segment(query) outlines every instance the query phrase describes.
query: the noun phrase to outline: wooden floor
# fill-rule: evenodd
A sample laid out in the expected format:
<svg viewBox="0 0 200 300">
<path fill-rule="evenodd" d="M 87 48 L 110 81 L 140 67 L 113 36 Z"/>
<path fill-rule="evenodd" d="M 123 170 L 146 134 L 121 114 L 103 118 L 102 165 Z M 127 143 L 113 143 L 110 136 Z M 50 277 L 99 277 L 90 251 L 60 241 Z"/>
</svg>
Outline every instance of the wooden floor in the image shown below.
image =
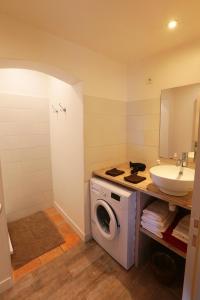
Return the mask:
<svg viewBox="0 0 200 300">
<path fill-rule="evenodd" d="M 142 267 L 138 268 L 133 267 L 129 272 L 125 270 L 116 262 L 100 247 L 93 241 L 86 244 L 82 243 L 48 263 L 42 266 L 34 271 L 27 274 L 15 283 L 14 287 L 0 296 L 0 300 L 37 300 L 69 300 L 73 299 L 104 300 L 132 299 L 137 300 L 176 300 L 182 297 L 175 295 L 178 289 L 174 288 L 168 288 L 158 283 L 154 277 L 148 264 Z"/>
</svg>

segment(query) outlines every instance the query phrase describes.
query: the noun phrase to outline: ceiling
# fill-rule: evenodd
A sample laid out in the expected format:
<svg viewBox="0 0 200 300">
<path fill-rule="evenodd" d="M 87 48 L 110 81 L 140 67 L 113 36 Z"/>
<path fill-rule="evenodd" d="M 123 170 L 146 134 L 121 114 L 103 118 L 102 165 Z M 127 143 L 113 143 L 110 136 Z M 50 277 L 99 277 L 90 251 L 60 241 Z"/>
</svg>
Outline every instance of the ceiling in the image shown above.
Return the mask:
<svg viewBox="0 0 200 300">
<path fill-rule="evenodd" d="M 183 44 L 188 43 L 200 37 L 200 0 L 194 0 L 187 1 L 181 0 L 97 0 L 0 0 L 0 11 L 46 31 L 101 53 L 116 60 L 128 63 L 136 61 L 163 51 L 165 51 Z M 179 21 L 179 25 L 177 29 L 173 31 L 167 30 L 167 21 L 174 18 Z"/>
</svg>

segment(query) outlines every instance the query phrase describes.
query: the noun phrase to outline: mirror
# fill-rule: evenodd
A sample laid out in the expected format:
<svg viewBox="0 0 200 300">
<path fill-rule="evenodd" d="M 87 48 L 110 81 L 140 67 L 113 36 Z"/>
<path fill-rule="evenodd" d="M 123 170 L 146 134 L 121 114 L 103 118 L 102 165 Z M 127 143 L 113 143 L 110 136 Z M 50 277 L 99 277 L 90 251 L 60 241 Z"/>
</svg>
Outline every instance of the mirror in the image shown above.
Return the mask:
<svg viewBox="0 0 200 300">
<path fill-rule="evenodd" d="M 159 149 L 160 157 L 165 158 L 173 158 L 176 153 L 178 158 L 179 158 L 182 152 L 192 152 L 191 157 L 195 155 L 197 149 L 198 133 L 199 122 L 200 102 L 200 84 L 193 84 L 190 85 L 174 88 L 163 90 L 161 93 L 160 123 L 160 142 Z"/>
</svg>

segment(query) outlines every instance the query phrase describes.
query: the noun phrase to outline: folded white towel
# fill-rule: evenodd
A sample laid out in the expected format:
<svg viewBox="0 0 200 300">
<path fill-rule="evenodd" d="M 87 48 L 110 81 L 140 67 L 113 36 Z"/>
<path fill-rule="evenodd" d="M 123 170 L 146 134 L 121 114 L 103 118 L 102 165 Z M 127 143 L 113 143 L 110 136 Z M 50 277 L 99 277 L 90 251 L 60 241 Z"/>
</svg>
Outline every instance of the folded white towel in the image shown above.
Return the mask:
<svg viewBox="0 0 200 300">
<path fill-rule="evenodd" d="M 176 231 L 182 234 L 189 235 L 189 231 L 190 219 L 190 215 L 191 214 L 187 215 L 182 218 L 174 229 L 174 231 Z"/>
<path fill-rule="evenodd" d="M 180 231 L 180 227 L 175 227 L 173 231 L 173 233 L 174 233 L 184 236 L 186 238 L 190 237 L 189 236 L 189 229 L 187 229 L 183 228 L 182 230 L 182 227 Z"/>
<path fill-rule="evenodd" d="M 188 243 L 189 239 L 189 232 L 190 218 L 190 214 L 187 215 L 182 218 L 174 229 L 172 233 L 172 237 L 173 236 L 186 243 Z"/>
<path fill-rule="evenodd" d="M 161 232 L 165 232 L 169 226 L 170 226 L 174 219 L 174 215 L 173 214 L 169 220 L 168 218 L 168 221 L 164 224 L 162 226 L 150 223 L 151 222 L 147 222 L 143 220 L 142 219 L 141 224 L 144 228 L 144 226 L 147 227 L 152 228 L 152 230 Z"/>
<path fill-rule="evenodd" d="M 163 238 L 162 233 L 158 230 L 157 230 L 151 226 L 148 225 L 148 224 L 141 222 L 142 226 L 142 227 L 146 229 L 160 238 Z"/>
<path fill-rule="evenodd" d="M 164 221 L 167 217 L 169 213 L 168 204 L 163 201 L 157 200 L 156 200 L 146 207 L 143 211 L 144 215 L 151 217 L 153 221 L 154 220 L 160 222 Z"/>
<path fill-rule="evenodd" d="M 189 241 L 189 237 L 186 237 L 178 233 L 174 232 L 173 231 L 172 236 L 173 236 L 183 242 L 187 244 L 188 244 Z"/>
<path fill-rule="evenodd" d="M 167 226 L 171 225 L 171 224 L 175 217 L 176 213 L 177 212 L 170 212 L 169 210 L 169 213 L 166 219 L 165 219 L 161 222 L 162 221 L 157 221 L 148 216 L 147 214 L 143 214 L 141 219 L 143 220 L 141 221 L 147 222 L 147 223 L 152 225 L 155 226 L 161 230 Z"/>
</svg>

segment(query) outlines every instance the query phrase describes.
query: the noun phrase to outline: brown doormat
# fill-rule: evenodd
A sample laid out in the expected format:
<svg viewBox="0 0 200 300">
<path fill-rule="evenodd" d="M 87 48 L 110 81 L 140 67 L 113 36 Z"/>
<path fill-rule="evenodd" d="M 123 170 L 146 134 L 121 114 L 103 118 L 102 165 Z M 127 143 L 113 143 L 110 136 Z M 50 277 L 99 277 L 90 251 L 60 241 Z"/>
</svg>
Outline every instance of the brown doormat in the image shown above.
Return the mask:
<svg viewBox="0 0 200 300">
<path fill-rule="evenodd" d="M 65 242 L 63 238 L 55 226 L 44 212 L 40 211 L 32 215 L 18 220 L 10 223 L 8 223 L 8 229 L 14 251 L 13 255 L 11 257 L 13 269 L 17 269 L 37 257 L 43 254 Z"/>
</svg>

